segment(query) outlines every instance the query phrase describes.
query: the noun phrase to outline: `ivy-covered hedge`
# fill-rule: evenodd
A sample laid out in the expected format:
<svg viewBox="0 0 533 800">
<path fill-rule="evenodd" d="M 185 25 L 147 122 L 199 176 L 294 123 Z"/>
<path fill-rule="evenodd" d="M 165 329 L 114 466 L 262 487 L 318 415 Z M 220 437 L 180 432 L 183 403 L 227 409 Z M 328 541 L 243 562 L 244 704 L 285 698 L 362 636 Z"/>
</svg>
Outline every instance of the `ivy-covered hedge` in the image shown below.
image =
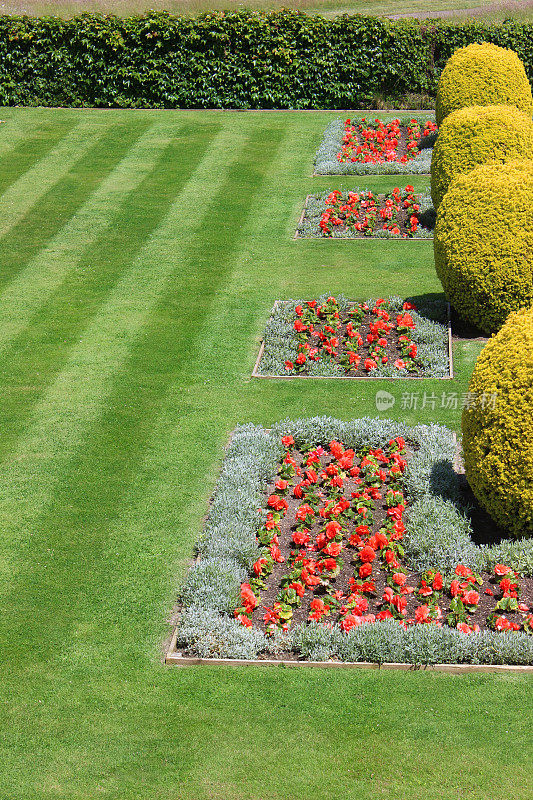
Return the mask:
<svg viewBox="0 0 533 800">
<path fill-rule="evenodd" d="M 392 21 L 370 17 L 347 16 L 330 19 L 285 10 L 271 13 L 247 11 L 210 13 L 194 18 L 174 17 L 161 13 L 123 19 L 112 16 L 84 15 L 65 21 L 57 18 L 0 17 L 0 104 L 9 105 L 128 107 L 339 108 L 369 107 L 378 95 L 393 101 L 411 93 L 435 94 L 437 80 L 449 56 L 458 48 L 473 42 L 488 41 L 515 50 L 524 63 L 530 81 L 533 76 L 533 24 L 509 22 L 493 26 L 471 23 L 455 25 L 422 23 L 414 20 Z"/>
</svg>

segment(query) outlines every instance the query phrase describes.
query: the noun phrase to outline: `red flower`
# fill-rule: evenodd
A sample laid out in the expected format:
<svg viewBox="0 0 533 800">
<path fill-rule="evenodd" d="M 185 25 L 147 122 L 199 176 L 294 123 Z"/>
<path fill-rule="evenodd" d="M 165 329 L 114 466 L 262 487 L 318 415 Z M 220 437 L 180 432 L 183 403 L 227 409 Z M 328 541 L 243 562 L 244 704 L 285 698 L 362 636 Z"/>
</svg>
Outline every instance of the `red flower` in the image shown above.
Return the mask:
<svg viewBox="0 0 533 800">
<path fill-rule="evenodd" d="M 307 516 L 314 516 L 315 513 L 311 507 L 306 503 L 305 503 L 299 507 L 296 512 L 296 520 L 305 522 Z"/>
<path fill-rule="evenodd" d="M 310 540 L 310 534 L 306 531 L 294 531 L 292 534 L 292 539 L 294 543 L 298 546 L 303 546 L 307 544 Z"/>
<path fill-rule="evenodd" d="M 334 440 L 330 442 L 329 447 L 331 454 L 337 459 L 343 455 L 344 451 L 344 447 L 337 441 Z"/>
<path fill-rule="evenodd" d="M 463 601 L 468 605 L 477 605 L 480 597 L 478 592 L 471 590 L 466 592 L 463 596 Z"/>
<path fill-rule="evenodd" d="M 463 633 L 468 634 L 472 633 L 474 629 L 470 627 L 467 623 L 463 622 L 459 622 L 457 625 L 457 630 L 461 631 Z"/>
<path fill-rule="evenodd" d="M 511 568 L 510 568 L 503 564 L 496 564 L 494 568 L 494 571 L 496 575 L 500 576 L 504 576 L 511 572 Z"/>
<path fill-rule="evenodd" d="M 429 607 L 426 605 L 420 605 L 415 611 L 415 619 L 417 623 L 425 623 L 431 621 L 431 616 Z"/>
<path fill-rule="evenodd" d="M 307 587 L 312 587 L 316 586 L 321 583 L 321 579 L 317 576 L 310 574 L 307 568 L 303 567 L 301 574 L 301 579 Z"/>
<path fill-rule="evenodd" d="M 443 578 L 440 572 L 437 572 L 432 583 L 432 586 L 434 590 L 438 591 L 442 589 L 443 587 Z"/>
<path fill-rule="evenodd" d="M 342 529 L 340 525 L 337 521 L 332 521 L 327 524 L 325 531 L 327 539 L 334 539 L 337 534 L 341 532 Z"/>
<path fill-rule="evenodd" d="M 357 616 L 353 614 L 348 614 L 340 621 L 339 625 L 341 629 L 345 632 L 347 632 L 358 625 L 362 624 L 362 620 L 360 616 Z"/>
<path fill-rule="evenodd" d="M 456 596 L 460 593 L 459 582 L 458 580 L 453 580 L 450 585 L 450 593 L 452 597 Z"/>
<path fill-rule="evenodd" d="M 275 483 L 275 488 L 280 491 L 285 491 L 288 485 L 288 481 L 280 478 L 278 478 Z"/>
<path fill-rule="evenodd" d="M 358 573 L 360 578 L 364 579 L 368 577 L 372 574 L 372 565 L 369 563 L 364 563 L 359 569 Z"/>
<path fill-rule="evenodd" d="M 374 549 L 367 545 L 360 551 L 359 556 L 360 560 L 365 563 L 371 562 L 375 559 L 376 555 Z"/>
<path fill-rule="evenodd" d="M 258 576 L 260 575 L 263 569 L 267 564 L 268 563 L 266 558 L 262 557 L 261 556 L 253 565 L 253 570 L 257 577 Z"/>
<path fill-rule="evenodd" d="M 403 586 L 406 582 L 407 578 L 405 574 L 401 573 L 394 573 L 392 577 L 393 578 L 393 582 L 400 586 Z"/>
<path fill-rule="evenodd" d="M 286 560 L 282 555 L 279 546 L 275 543 L 270 544 L 270 552 L 272 559 L 278 563 L 282 563 Z"/>
<path fill-rule="evenodd" d="M 340 544 L 336 542 L 330 542 L 327 546 L 323 548 L 323 552 L 331 556 L 335 556 L 335 557 L 339 555 L 342 549 Z"/>
<path fill-rule="evenodd" d="M 354 603 L 353 608 L 353 613 L 359 616 L 365 613 L 368 609 L 368 602 L 366 598 L 362 597 L 357 597 Z"/>
<path fill-rule="evenodd" d="M 406 611 L 407 607 L 407 600 L 404 596 L 400 595 L 395 595 L 392 600 L 392 604 L 395 608 L 399 614 L 404 615 Z"/>
<path fill-rule="evenodd" d="M 247 617 L 242 614 L 237 617 L 237 618 L 241 624 L 242 625 L 246 627 L 252 627 L 253 625 L 252 621 Z"/>
<path fill-rule="evenodd" d="M 254 594 L 252 589 L 249 583 L 243 583 L 240 588 L 241 598 L 244 607 L 247 613 L 251 613 L 258 605 L 258 600 Z"/>
<path fill-rule="evenodd" d="M 290 435 L 285 435 L 281 440 L 284 447 L 288 448 L 295 444 L 294 443 L 294 438 Z"/>
<path fill-rule="evenodd" d="M 305 588 L 304 587 L 301 583 L 297 582 L 291 582 L 293 583 L 289 584 L 289 588 L 290 588 L 294 589 L 296 593 L 300 598 L 304 596 L 305 592 Z"/>
<path fill-rule="evenodd" d="M 287 510 L 288 504 L 286 500 L 275 494 L 273 494 L 269 497 L 267 502 L 269 506 L 273 508 L 277 511 Z"/>
<path fill-rule="evenodd" d="M 392 588 L 390 587 L 386 587 L 384 591 L 383 596 L 382 598 L 384 602 L 391 603 L 394 596 L 394 592 Z"/>
</svg>

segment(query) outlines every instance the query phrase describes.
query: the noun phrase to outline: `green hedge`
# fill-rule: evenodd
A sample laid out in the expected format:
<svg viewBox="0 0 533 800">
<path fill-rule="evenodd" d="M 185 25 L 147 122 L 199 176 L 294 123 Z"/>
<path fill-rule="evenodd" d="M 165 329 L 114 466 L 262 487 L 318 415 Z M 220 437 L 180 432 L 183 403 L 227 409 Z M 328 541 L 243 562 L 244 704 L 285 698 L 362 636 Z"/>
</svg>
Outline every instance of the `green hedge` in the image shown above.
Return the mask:
<svg viewBox="0 0 533 800">
<path fill-rule="evenodd" d="M 393 22 L 372 17 L 350 16 L 329 19 L 289 11 L 271 12 L 215 12 L 194 18 L 172 17 L 164 13 L 122 19 L 111 16 L 83 15 L 66 21 L 56 18 L 0 17 L 0 104 L 9 105 L 128 107 L 336 108 L 368 107 L 378 94 L 394 101 L 409 93 L 435 94 L 436 82 L 448 58 L 456 48 L 475 41 L 488 41 L 515 50 L 525 65 L 530 81 L 533 75 L 533 24 L 505 23 L 501 25 L 463 24 L 458 25 L 428 24 L 407 20 Z"/>
</svg>

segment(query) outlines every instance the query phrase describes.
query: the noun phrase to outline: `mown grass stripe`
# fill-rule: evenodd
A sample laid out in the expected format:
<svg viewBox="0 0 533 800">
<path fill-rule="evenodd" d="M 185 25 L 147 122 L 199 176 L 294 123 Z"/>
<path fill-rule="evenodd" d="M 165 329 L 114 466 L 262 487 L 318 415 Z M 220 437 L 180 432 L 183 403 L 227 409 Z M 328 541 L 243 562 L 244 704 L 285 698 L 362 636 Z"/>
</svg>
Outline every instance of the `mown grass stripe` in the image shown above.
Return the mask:
<svg viewBox="0 0 533 800">
<path fill-rule="evenodd" d="M 101 169 L 95 171 L 92 150 L 87 154 L 89 174 L 79 181 L 80 198 L 84 201 L 58 232 L 13 279 L 0 294 L 0 354 L 29 325 L 32 318 L 57 290 L 72 269 L 95 272 L 96 266 L 90 263 L 106 245 L 106 239 L 100 244 L 99 239 L 110 234 L 109 227 L 129 213 L 136 212 L 133 206 L 122 208 L 130 193 L 138 188 L 155 168 L 163 150 L 180 130 L 167 123 L 157 123 L 146 129 L 144 122 L 127 135 L 122 127 L 113 128 L 108 135 L 112 139 L 105 142 L 105 150 L 114 142 L 108 157 L 103 161 Z M 23 263 L 27 253 L 19 248 L 4 246 L 10 235 L 0 242 L 0 260 L 6 272 Z M 35 208 L 28 220 L 39 231 L 43 219 L 36 220 Z M 60 200 L 64 187 L 62 183 L 56 187 Z M 106 251 L 106 258 L 113 261 L 115 255 Z M 56 213 L 51 219 L 57 219 L 58 198 L 55 197 Z M 21 247 L 27 237 L 22 231 Z"/>
<path fill-rule="evenodd" d="M 31 275 L 31 285 L 24 284 L 27 265 L 44 253 L 49 245 L 64 228 L 68 226 L 71 219 L 76 217 L 78 211 L 92 194 L 113 170 L 142 133 L 147 129 L 148 121 L 138 121 L 128 126 L 120 125 L 106 126 L 102 133 L 65 175 L 52 185 L 0 240 L 0 262 L 2 266 L 0 277 L 0 290 L 21 273 L 23 277 L 21 285 L 15 287 L 24 296 L 33 292 L 35 274 Z M 39 283 L 46 282 L 49 270 L 49 261 L 46 257 L 39 274 Z M 77 243 L 78 250 L 84 247 L 84 240 L 80 234 Z M 10 335 L 9 324 L 5 329 L 5 335 Z M 20 297 L 15 300 L 16 305 L 21 301 Z"/>
<path fill-rule="evenodd" d="M 161 221 L 218 129 L 216 125 L 175 127 L 167 123 L 155 126 L 145 133 L 87 204 L 85 222 L 80 221 L 81 212 L 72 222 L 73 231 L 66 243 L 72 248 L 74 259 L 57 258 L 51 271 L 50 252 L 42 252 L 34 269 L 0 298 L 0 354 L 5 338 L 10 338 L 3 352 L 2 390 L 3 401 L 0 407 L 0 458 L 4 457 L 23 428 L 30 410 L 63 366 L 80 333 Z M 78 238 L 85 245 L 80 225 L 85 229 L 93 220 L 93 245 L 75 249 Z M 195 158 L 190 158 L 190 148 L 194 148 Z"/>
<path fill-rule="evenodd" d="M 24 434 L 18 439 L 15 451 L 1 466 L 0 483 L 0 527 L 9 533 L 11 557 L 19 556 L 13 548 L 13 540 L 25 535 L 42 510 L 50 503 L 54 489 L 66 466 L 81 444 L 84 433 L 101 412 L 113 385 L 113 377 L 122 367 L 139 332 L 157 302 L 176 266 L 176 242 L 182 247 L 196 235 L 213 196 L 225 182 L 228 171 L 239 156 L 246 139 L 245 134 L 222 130 L 215 138 L 193 174 L 175 200 L 163 222 L 153 233 L 126 273 L 121 278 L 71 351 L 67 364 L 35 408 Z M 15 565 L 4 562 L 6 582 Z"/>
<path fill-rule="evenodd" d="M 106 129 L 100 125 L 96 126 L 91 120 L 83 120 L 63 136 L 57 145 L 44 155 L 39 161 L 8 188 L 0 198 L 0 237 L 5 235 L 37 202 L 51 187 L 64 177 L 92 146 L 96 140 L 104 134 Z"/>
<path fill-rule="evenodd" d="M 47 114 L 43 115 L 33 111 L 30 115 L 13 113 L 13 109 L 0 109 L 0 115 L 2 119 L 0 123 L 0 159 L 27 139 L 42 140 L 42 148 L 48 148 L 46 143 L 49 139 L 52 147 L 69 130 L 79 121 L 75 115 L 69 115 L 63 118 L 51 119 Z"/>
<path fill-rule="evenodd" d="M 4 125 L 0 127 L 0 195 L 10 186 L 39 161 L 43 159 L 74 127 L 76 123 L 76 117 L 59 121 L 45 120 L 38 127 L 26 131 L 21 127 L 14 130 L 5 131 Z"/>
<path fill-rule="evenodd" d="M 258 128 L 252 135 L 207 209 L 195 241 L 174 265 L 174 275 L 143 325 L 141 335 L 136 339 L 120 374 L 115 377 L 113 391 L 106 402 L 104 413 L 95 423 L 54 493 L 51 505 L 39 520 L 31 542 L 32 557 L 39 562 L 39 542 L 43 541 L 45 553 L 61 542 L 69 541 L 71 559 L 74 553 L 77 567 L 69 596 L 76 609 L 76 627 L 85 604 L 92 607 L 99 583 L 114 579 L 108 572 L 115 559 L 108 560 L 108 527 L 110 520 L 122 506 L 121 500 L 143 459 L 145 445 L 168 389 L 189 353 L 182 346 L 194 324 L 200 324 L 216 300 L 217 290 L 232 267 L 235 252 L 242 240 L 244 223 L 254 212 L 254 200 L 260 189 L 264 169 L 274 160 L 281 140 L 281 131 Z M 30 604 L 36 592 L 48 602 L 59 586 L 63 590 L 72 572 L 70 562 L 55 559 L 53 574 L 37 569 L 30 581 L 27 571 L 23 577 L 26 590 L 17 589 L 19 600 L 27 591 Z M 195 271 L 202 248 L 210 263 Z M 221 245 L 219 223 L 222 218 L 228 232 Z M 245 188 L 232 195 L 229 189 L 237 183 Z M 50 645 L 55 635 L 52 630 L 46 638 Z M 101 620 L 104 609 L 98 608 L 98 616 Z M 88 591 L 88 584 L 95 586 L 95 591 Z M 55 620 L 52 626 L 57 633 Z"/>
<path fill-rule="evenodd" d="M 235 394 L 230 389 L 226 397 L 222 385 L 233 386 L 243 367 L 244 353 L 241 345 L 244 315 L 249 327 L 253 316 L 245 299 L 250 261 L 255 258 L 249 244 L 254 238 L 274 236 L 277 220 L 275 212 L 279 202 L 278 193 L 294 158 L 291 143 L 298 142 L 296 121 L 275 132 L 272 144 L 277 143 L 273 158 L 261 158 L 259 164 L 263 177 L 255 191 L 255 202 L 251 201 L 247 193 L 235 192 L 236 197 L 243 199 L 249 213 L 222 216 L 229 228 L 237 222 L 240 234 L 231 255 L 231 269 L 226 269 L 216 288 L 216 293 L 206 292 L 200 273 L 195 277 L 199 284 L 187 292 L 185 308 L 173 314 L 172 335 L 188 339 L 188 346 L 175 355 L 173 373 L 165 394 L 160 400 L 143 453 L 143 459 L 119 504 L 120 488 L 115 485 L 115 506 L 112 520 L 106 515 L 109 552 L 125 558 L 133 536 L 137 537 L 144 554 L 135 583 L 123 587 L 124 601 L 144 614 L 147 605 L 152 605 L 162 624 L 174 599 L 168 595 L 169 580 L 173 591 L 179 570 L 175 564 L 176 556 L 188 561 L 197 532 L 192 525 L 187 541 L 178 542 L 169 534 L 182 526 L 189 528 L 191 519 L 204 513 L 204 495 L 184 496 L 179 475 L 191 468 L 190 454 L 182 442 L 192 441 L 198 453 L 214 453 L 228 434 L 225 419 L 235 413 Z M 155 588 L 151 558 L 166 547 L 168 554 L 167 569 L 163 568 L 160 587 Z M 204 409 L 207 405 L 217 423 L 206 427 Z M 153 521 L 155 508 L 164 522 L 154 528 Z M 147 585 L 149 594 L 139 603 L 140 587 Z M 196 470 L 202 472 L 206 458 L 196 459 Z M 218 390 L 215 402 L 211 383 L 215 374 Z M 219 373 L 218 367 L 222 353 L 225 365 L 224 375 Z M 234 424 L 246 422 L 249 417 L 237 417 Z M 175 502 L 179 484 L 181 502 Z M 268 134 L 262 134 L 264 141 L 269 141 Z M 148 571 L 143 580 L 142 569 Z M 258 199 L 262 210 L 258 214 Z"/>
</svg>

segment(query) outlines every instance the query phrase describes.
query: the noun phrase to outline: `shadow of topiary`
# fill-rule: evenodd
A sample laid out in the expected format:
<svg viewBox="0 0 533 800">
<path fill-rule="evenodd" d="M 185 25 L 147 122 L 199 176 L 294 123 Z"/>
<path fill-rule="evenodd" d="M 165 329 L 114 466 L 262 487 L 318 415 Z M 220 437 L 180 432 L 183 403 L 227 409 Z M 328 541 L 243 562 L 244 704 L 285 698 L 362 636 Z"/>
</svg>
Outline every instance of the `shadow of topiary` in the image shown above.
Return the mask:
<svg viewBox="0 0 533 800">
<path fill-rule="evenodd" d="M 449 460 L 443 460 L 435 463 L 432 469 L 429 482 L 431 494 L 452 502 L 460 513 L 468 519 L 472 528 L 471 538 L 475 545 L 489 545 L 498 544 L 503 541 L 511 538 L 508 532 L 501 528 L 480 505 L 472 491 L 464 473 L 457 472 Z"/>
</svg>

